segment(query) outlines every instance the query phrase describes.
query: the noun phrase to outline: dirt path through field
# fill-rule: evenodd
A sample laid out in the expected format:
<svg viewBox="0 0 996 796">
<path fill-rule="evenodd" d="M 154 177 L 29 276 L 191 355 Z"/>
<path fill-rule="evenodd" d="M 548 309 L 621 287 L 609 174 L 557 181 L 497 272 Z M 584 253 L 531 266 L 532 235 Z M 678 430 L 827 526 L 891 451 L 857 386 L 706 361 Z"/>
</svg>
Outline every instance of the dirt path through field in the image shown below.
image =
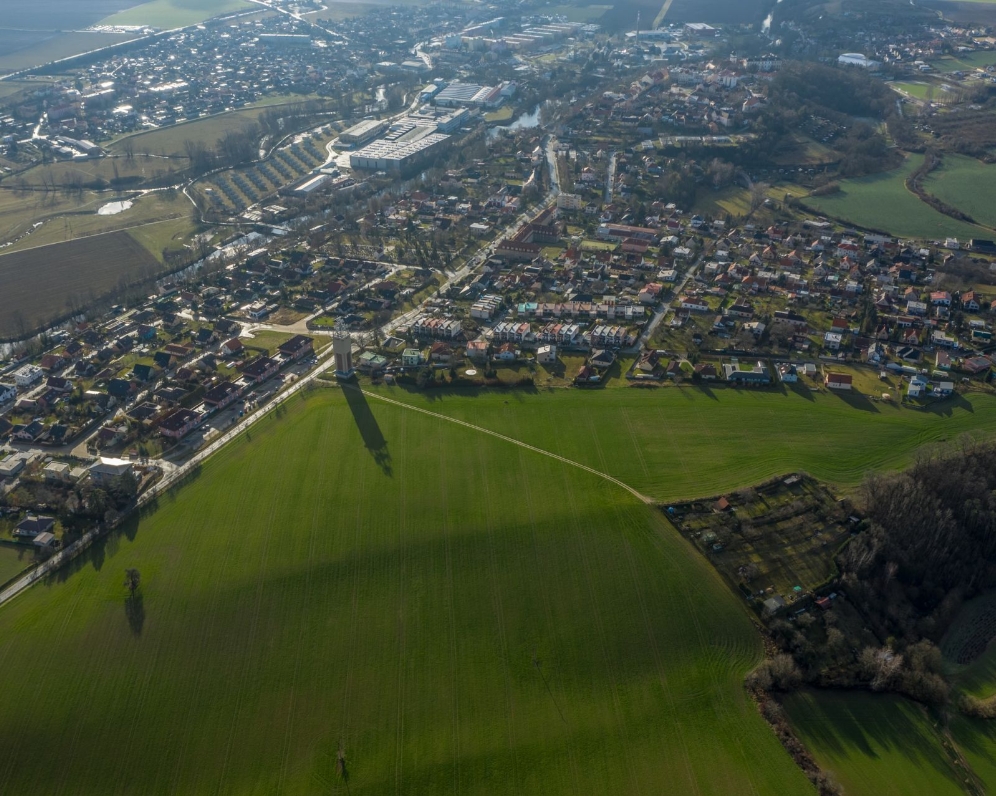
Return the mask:
<svg viewBox="0 0 996 796">
<path fill-rule="evenodd" d="M 591 473 L 622 488 L 644 503 L 652 505 L 656 503 L 654 499 L 642 494 L 632 487 L 610 475 L 580 463 L 486 428 L 387 397 L 374 392 L 365 392 L 361 391 L 363 395 L 409 410 L 424 414 L 486 434 Z M 357 386 L 343 386 L 343 390 L 352 389 L 360 391 Z"/>
</svg>

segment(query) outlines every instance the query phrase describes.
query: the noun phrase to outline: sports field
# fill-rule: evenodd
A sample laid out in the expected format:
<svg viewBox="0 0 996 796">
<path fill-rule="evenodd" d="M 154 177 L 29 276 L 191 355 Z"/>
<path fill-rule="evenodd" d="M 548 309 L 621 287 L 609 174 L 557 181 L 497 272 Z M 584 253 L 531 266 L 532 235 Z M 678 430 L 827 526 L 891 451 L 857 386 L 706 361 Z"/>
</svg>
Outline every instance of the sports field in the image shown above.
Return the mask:
<svg viewBox="0 0 996 796">
<path fill-rule="evenodd" d="M 973 158 L 945 153 L 941 168 L 930 173 L 923 181 L 923 187 L 930 194 L 968 214 L 978 222 L 996 228 L 996 165 L 986 164 Z"/>
<path fill-rule="evenodd" d="M 904 179 L 919 166 L 923 155 L 910 155 L 904 164 L 893 170 L 862 178 L 840 181 L 840 192 L 825 196 L 802 198 L 802 203 L 818 212 L 867 228 L 880 230 L 896 236 L 926 239 L 941 239 L 948 237 L 967 239 L 986 236 L 987 230 L 946 216 L 935 210 L 906 189 Z"/>
<path fill-rule="evenodd" d="M 849 796 L 895 796 L 964 794 L 961 784 L 964 773 L 957 768 L 943 745 L 942 736 L 922 706 L 896 696 L 881 694 L 825 691 L 793 693 L 785 701 L 785 707 L 799 736 L 823 768 L 831 773 Z"/>
<path fill-rule="evenodd" d="M 797 794 L 811 789 L 745 695 L 741 677 L 761 656 L 761 644 L 739 600 L 652 507 L 596 476 L 476 431 L 375 400 L 325 389 L 291 405 L 207 462 L 198 478 L 105 546 L 72 575 L 33 589 L 0 611 L 0 660 L 7 671 L 32 675 L 9 679 L 0 706 L 0 778 L 11 793 L 543 793 L 650 793 L 667 786 L 674 793 Z M 121 580 L 127 566 L 142 571 L 141 603 L 127 605 Z M 524 422 L 536 406 L 512 401 L 504 418 Z M 336 761 L 342 749 L 346 778 Z"/>
</svg>

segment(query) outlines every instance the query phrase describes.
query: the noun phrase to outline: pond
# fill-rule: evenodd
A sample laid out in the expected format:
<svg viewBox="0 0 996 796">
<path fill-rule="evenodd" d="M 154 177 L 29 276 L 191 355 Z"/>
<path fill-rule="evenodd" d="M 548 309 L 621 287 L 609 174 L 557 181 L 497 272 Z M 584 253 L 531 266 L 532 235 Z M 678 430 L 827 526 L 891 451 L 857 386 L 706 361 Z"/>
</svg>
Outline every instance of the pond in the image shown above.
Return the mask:
<svg viewBox="0 0 996 796">
<path fill-rule="evenodd" d="M 125 200 L 107 203 L 97 209 L 97 215 L 105 216 L 118 214 L 131 208 L 134 203 L 132 200 Z"/>
</svg>

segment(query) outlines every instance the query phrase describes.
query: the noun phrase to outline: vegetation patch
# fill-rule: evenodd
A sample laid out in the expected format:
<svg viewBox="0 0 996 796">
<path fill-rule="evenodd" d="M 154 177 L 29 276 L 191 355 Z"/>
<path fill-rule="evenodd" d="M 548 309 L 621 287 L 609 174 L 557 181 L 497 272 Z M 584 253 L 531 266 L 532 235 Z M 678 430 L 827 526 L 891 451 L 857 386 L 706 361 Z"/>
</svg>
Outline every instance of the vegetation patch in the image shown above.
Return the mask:
<svg viewBox="0 0 996 796">
<path fill-rule="evenodd" d="M 946 746 L 946 740 L 940 728 L 921 706 L 897 696 L 854 692 L 803 691 L 784 698 L 784 707 L 798 735 L 824 770 L 829 771 L 847 794 L 890 794 L 897 796 L 912 794 L 964 794 L 965 771 L 954 762 L 957 758 Z"/>
<path fill-rule="evenodd" d="M 752 601 L 767 595 L 780 595 L 789 603 L 823 585 L 838 572 L 832 556 L 850 534 L 847 512 L 823 486 L 807 475 L 795 474 L 775 479 L 757 486 L 714 498 L 667 506 L 666 513 L 682 533 L 711 561 L 733 588 Z"/>
<path fill-rule="evenodd" d="M 944 155 L 941 165 L 922 179 L 921 184 L 925 191 L 945 203 L 969 215 L 977 222 L 992 227 L 996 227 L 996 165 L 983 163 L 973 158 L 952 154 Z"/>
<path fill-rule="evenodd" d="M 942 239 L 949 237 L 967 239 L 986 236 L 987 229 L 947 217 L 923 202 L 905 187 L 905 178 L 922 165 L 923 155 L 911 155 L 901 167 L 880 174 L 839 181 L 839 191 L 827 196 L 810 196 L 800 200 L 808 207 L 820 213 L 847 221 L 867 229 L 879 230 L 892 235 L 911 238 Z"/>
</svg>

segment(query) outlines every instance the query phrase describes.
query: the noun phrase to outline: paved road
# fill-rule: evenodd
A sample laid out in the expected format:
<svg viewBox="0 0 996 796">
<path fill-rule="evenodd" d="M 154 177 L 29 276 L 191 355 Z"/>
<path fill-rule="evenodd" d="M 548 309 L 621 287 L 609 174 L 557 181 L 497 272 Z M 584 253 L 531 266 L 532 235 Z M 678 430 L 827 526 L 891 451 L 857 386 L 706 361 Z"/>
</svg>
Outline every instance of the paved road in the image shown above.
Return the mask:
<svg viewBox="0 0 996 796">
<path fill-rule="evenodd" d="M 673 298 L 670 302 L 664 303 L 660 306 L 638 339 L 634 348 L 637 353 L 647 344 L 656 329 L 668 312 L 673 309 L 688 281 L 693 278 L 701 263 L 701 255 L 688 270 L 680 282 L 674 288 L 672 294 Z"/>
</svg>

